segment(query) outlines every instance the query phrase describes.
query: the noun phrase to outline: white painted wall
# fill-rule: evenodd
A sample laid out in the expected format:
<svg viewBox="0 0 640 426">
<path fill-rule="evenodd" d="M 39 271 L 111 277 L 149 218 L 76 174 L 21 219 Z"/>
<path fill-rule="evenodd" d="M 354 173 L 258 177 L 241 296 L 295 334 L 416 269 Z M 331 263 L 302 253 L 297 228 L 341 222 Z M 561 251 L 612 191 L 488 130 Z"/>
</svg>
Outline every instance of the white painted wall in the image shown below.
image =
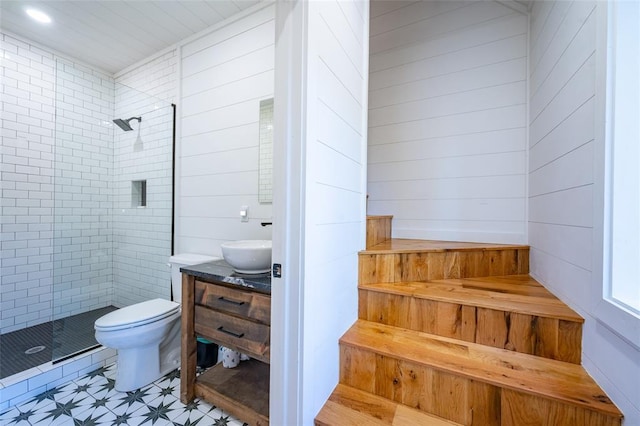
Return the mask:
<svg viewBox="0 0 640 426">
<path fill-rule="evenodd" d="M 272 279 L 272 300 L 273 325 L 279 334 L 272 352 L 272 387 L 276 416 L 271 420 L 276 424 L 310 424 L 338 382 L 339 374 L 338 339 L 357 319 L 357 253 L 365 247 L 365 213 L 368 56 L 368 26 L 369 6 L 367 1 L 323 1 L 319 2 L 283 2 L 278 9 L 278 58 L 275 127 L 276 209 L 276 236 L 282 244 L 274 250 L 274 262 L 283 262 L 283 279 Z"/>
<path fill-rule="evenodd" d="M 260 222 L 272 220 L 272 206 L 258 203 L 259 101 L 273 97 L 274 77 L 275 9 L 273 3 L 256 7 L 255 11 L 194 40 L 184 43 L 181 48 L 181 96 L 179 104 L 179 113 L 181 117 L 181 134 L 179 152 L 179 213 L 176 238 L 177 252 L 185 252 L 220 255 L 220 244 L 228 240 L 266 238 L 271 239 L 271 227 L 261 227 Z M 240 222 L 240 206 L 249 206 L 249 222 Z"/>
<path fill-rule="evenodd" d="M 368 214 L 394 214 L 393 237 L 492 242 L 526 243 L 526 189 L 527 17 L 497 2 L 425 1 L 375 1 L 371 5 L 369 107 Z"/>
<path fill-rule="evenodd" d="M 531 274 L 582 315 L 585 319 L 583 335 L 583 365 L 625 414 L 626 425 L 640 425 L 640 350 L 619 337 L 596 319 L 592 302 L 594 295 L 602 286 L 594 275 L 597 262 L 602 262 L 602 254 L 595 242 L 594 217 L 602 217 L 602 198 L 593 192 L 595 187 L 603 187 L 602 168 L 593 166 L 602 160 L 594 157 L 599 150 L 596 145 L 595 123 L 602 123 L 605 117 L 596 110 L 596 68 L 604 65 L 596 62 L 598 41 L 597 22 L 598 8 L 606 6 L 604 2 L 558 1 L 554 2 L 534 2 L 531 15 L 530 60 L 530 77 L 531 87 L 530 116 L 529 201 L 530 205 L 529 240 L 531 247 Z"/>
</svg>

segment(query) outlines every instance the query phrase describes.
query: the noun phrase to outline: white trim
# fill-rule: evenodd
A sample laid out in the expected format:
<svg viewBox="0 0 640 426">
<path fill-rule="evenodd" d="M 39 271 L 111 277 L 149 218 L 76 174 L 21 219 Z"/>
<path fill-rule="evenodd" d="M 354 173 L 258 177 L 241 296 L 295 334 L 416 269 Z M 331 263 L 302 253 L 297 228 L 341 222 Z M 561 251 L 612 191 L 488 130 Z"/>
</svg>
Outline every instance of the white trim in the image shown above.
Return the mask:
<svg viewBox="0 0 640 426">
<path fill-rule="evenodd" d="M 370 32 L 370 10 L 371 2 L 366 0 L 363 12 L 364 13 L 363 62 L 363 76 L 362 99 L 363 103 L 362 114 L 362 127 L 361 131 L 362 137 L 361 151 L 362 149 L 361 157 L 364 161 L 362 169 L 362 174 L 361 187 L 364 191 L 362 202 L 361 212 L 364 212 L 364 217 L 362 217 L 361 240 L 364 242 L 363 249 L 366 245 L 366 221 L 368 202 L 368 129 L 369 128 L 368 121 L 369 108 L 368 104 L 369 96 L 369 84 Z"/>
<path fill-rule="evenodd" d="M 640 349 L 640 319 L 628 311 L 608 299 L 611 274 L 610 266 L 611 260 L 611 208 L 612 203 L 611 176 L 611 148 L 610 144 L 612 120 L 611 100 L 612 92 L 612 64 L 610 60 L 613 48 L 609 31 L 610 8 L 614 5 L 611 1 L 597 8 L 596 59 L 596 93 L 595 120 L 596 130 L 594 148 L 594 174 L 596 178 L 594 184 L 594 220 L 593 237 L 594 241 L 593 272 L 593 290 L 592 299 L 594 315 L 598 321 L 620 337 L 635 347 Z"/>
<path fill-rule="evenodd" d="M 525 211 L 523 237 L 524 237 L 523 244 L 529 244 L 529 230 L 530 208 L 530 151 L 531 128 L 530 124 L 531 94 L 531 74 L 530 70 L 531 64 L 531 15 L 527 12 L 527 19 L 526 70 L 526 88 L 525 121 L 526 130 L 525 141 L 526 145 L 525 154 L 525 186 L 524 190 L 525 198 Z"/>
<path fill-rule="evenodd" d="M 307 13 L 308 4 L 304 1 L 278 0 L 276 4 L 275 84 L 274 89 L 274 153 L 273 232 L 272 236 L 273 244 L 272 262 L 282 264 L 282 278 L 272 277 L 271 321 L 270 410 L 270 423 L 276 425 L 302 425 L 303 411 L 303 366 L 300 361 L 303 350 L 303 313 L 305 257 L 304 244 L 305 155 L 307 87 L 306 81 L 308 32 Z"/>
</svg>

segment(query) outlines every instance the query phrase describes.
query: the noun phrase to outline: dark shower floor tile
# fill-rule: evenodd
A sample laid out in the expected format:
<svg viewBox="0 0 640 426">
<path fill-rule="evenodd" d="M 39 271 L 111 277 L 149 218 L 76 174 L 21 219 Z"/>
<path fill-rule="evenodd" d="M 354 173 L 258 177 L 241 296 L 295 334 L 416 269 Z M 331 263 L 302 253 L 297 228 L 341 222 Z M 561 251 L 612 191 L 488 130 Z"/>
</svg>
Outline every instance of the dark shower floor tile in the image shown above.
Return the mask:
<svg viewBox="0 0 640 426">
<path fill-rule="evenodd" d="M 116 309 L 115 307 L 109 306 L 23 329 L 0 335 L 0 379 L 4 378 L 51 361 L 67 357 L 73 354 L 98 345 L 95 339 L 93 325 L 96 319 Z"/>
</svg>

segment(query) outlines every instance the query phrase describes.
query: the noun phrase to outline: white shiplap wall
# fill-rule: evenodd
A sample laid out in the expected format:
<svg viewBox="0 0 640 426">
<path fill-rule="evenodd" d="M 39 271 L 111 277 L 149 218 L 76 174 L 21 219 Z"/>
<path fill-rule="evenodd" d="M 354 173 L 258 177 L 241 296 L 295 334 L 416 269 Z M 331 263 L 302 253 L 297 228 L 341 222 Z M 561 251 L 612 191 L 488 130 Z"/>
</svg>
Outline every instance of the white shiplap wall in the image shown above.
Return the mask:
<svg viewBox="0 0 640 426">
<path fill-rule="evenodd" d="M 339 364 L 338 339 L 357 318 L 357 253 L 364 248 L 364 230 L 366 178 L 366 127 L 368 66 L 368 1 L 327 1 L 310 3 L 308 11 L 307 84 L 306 117 L 304 223 L 304 282 L 302 286 L 304 320 L 302 326 L 303 346 L 302 372 L 303 382 L 303 424 L 310 424 L 338 381 Z"/>
<path fill-rule="evenodd" d="M 176 241 L 178 251 L 216 255 L 221 255 L 219 246 L 224 241 L 241 239 L 270 238 L 272 229 L 259 226 L 261 221 L 271 221 L 272 213 L 271 204 L 259 204 L 258 199 L 259 101 L 273 97 L 274 77 L 275 9 L 272 3 L 184 45 L 181 50 L 181 95 L 179 112 L 182 120 L 179 153 L 179 214 Z M 239 214 L 241 206 L 249 206 L 249 223 L 241 223 Z"/>
<path fill-rule="evenodd" d="M 598 8 L 607 6 L 604 2 L 576 1 L 556 1 L 552 2 L 534 2 L 531 15 L 530 58 L 531 97 L 530 102 L 529 242 L 531 246 L 531 273 L 554 293 L 579 312 L 585 319 L 583 335 L 583 364 L 625 414 L 625 424 L 632 425 L 640 424 L 640 404 L 637 397 L 640 380 L 640 351 L 601 325 L 595 317 L 592 305 L 592 293 L 600 290 L 593 283 L 594 258 L 603 257 L 594 244 L 594 216 L 602 216 L 598 212 L 603 206 L 594 205 L 594 184 L 605 178 L 595 172 L 599 168 L 594 168 L 595 138 L 594 120 L 603 121 L 604 117 L 595 114 L 596 75 L 596 65 L 597 23 Z"/>
<path fill-rule="evenodd" d="M 422 1 L 412 2 L 377 2 L 372 2 L 370 41 L 371 45 L 369 95 L 368 214 L 394 214 L 394 237 L 473 241 L 526 243 L 526 187 L 527 17 L 497 2 Z"/>
</svg>

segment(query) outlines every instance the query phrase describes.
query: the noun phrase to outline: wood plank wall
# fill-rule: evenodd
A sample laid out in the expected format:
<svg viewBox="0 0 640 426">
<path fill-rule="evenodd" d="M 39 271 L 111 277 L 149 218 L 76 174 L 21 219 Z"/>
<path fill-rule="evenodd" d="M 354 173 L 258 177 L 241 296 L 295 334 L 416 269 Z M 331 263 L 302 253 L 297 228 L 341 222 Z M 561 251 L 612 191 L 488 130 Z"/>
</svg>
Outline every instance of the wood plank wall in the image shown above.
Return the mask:
<svg viewBox="0 0 640 426">
<path fill-rule="evenodd" d="M 181 50 L 181 96 L 178 110 L 182 117 L 182 133 L 179 143 L 179 158 L 177 244 L 181 252 L 204 253 L 221 256 L 219 245 L 228 240 L 259 238 L 270 238 L 272 228 L 259 226 L 261 221 L 270 221 L 272 217 L 272 205 L 258 203 L 259 101 L 274 96 L 275 6 L 269 5 L 226 26 L 184 45 Z M 249 223 L 240 223 L 238 210 L 243 205 L 249 206 Z"/>
<path fill-rule="evenodd" d="M 370 214 L 394 214 L 394 237 L 487 242 L 526 243 L 526 91 L 527 17 L 496 2 L 427 1 L 409 2 L 392 2 L 372 1 L 370 36 L 371 50 L 370 58 L 368 184 Z"/>
<path fill-rule="evenodd" d="M 367 19 L 369 14 L 369 1 L 308 1 L 306 57 L 308 61 L 305 71 L 306 112 L 303 166 L 304 175 L 299 184 L 305 186 L 302 223 L 304 227 L 304 281 L 299 284 L 299 291 L 303 300 L 303 318 L 299 325 L 301 335 L 314 337 L 304 339 L 304 351 L 297 357 L 301 376 L 305 378 L 301 391 L 301 416 L 298 424 L 310 424 L 337 382 L 339 373 L 338 344 L 339 336 L 357 319 L 357 252 L 365 246 L 366 148 L 366 134 L 368 63 Z"/>
<path fill-rule="evenodd" d="M 601 293 L 602 278 L 593 274 L 602 258 L 594 233 L 594 218 L 601 217 L 604 206 L 593 203 L 597 196 L 594 190 L 605 178 L 593 164 L 602 159 L 594 125 L 605 120 L 596 103 L 597 68 L 603 69 L 607 65 L 599 58 L 596 47 L 605 33 L 599 30 L 599 19 L 610 2 L 580 1 L 554 1 L 550 2 L 532 2 L 530 49 L 531 113 L 529 118 L 531 130 L 529 163 L 530 199 L 529 243 L 531 247 L 531 274 L 585 318 L 583 364 L 625 414 L 625 424 L 640 424 L 640 407 L 637 396 L 640 377 L 640 349 L 621 338 L 609 329 L 601 326 L 596 314 L 592 297 Z"/>
</svg>

